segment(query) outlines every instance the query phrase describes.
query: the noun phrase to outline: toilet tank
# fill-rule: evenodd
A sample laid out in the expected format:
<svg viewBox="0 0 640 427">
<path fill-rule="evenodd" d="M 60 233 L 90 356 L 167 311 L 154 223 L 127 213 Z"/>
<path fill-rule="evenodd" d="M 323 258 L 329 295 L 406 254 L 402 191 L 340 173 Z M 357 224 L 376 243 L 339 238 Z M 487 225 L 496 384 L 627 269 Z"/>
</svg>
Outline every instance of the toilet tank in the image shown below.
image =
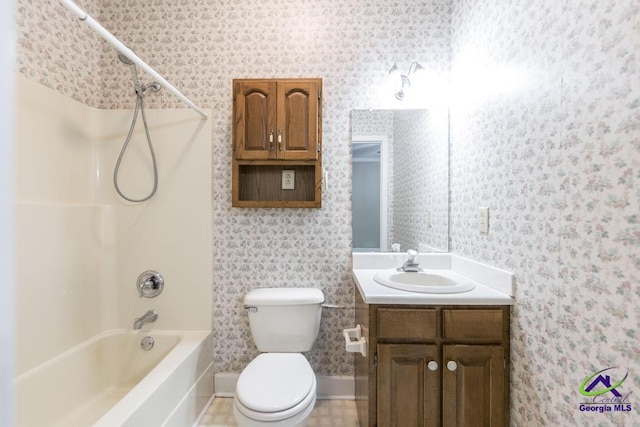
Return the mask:
<svg viewBox="0 0 640 427">
<path fill-rule="evenodd" d="M 302 352 L 311 350 L 319 331 L 324 296 L 321 290 L 316 288 L 260 288 L 248 292 L 244 299 L 244 304 L 247 309 L 252 337 L 259 351 L 264 352 Z"/>
</svg>

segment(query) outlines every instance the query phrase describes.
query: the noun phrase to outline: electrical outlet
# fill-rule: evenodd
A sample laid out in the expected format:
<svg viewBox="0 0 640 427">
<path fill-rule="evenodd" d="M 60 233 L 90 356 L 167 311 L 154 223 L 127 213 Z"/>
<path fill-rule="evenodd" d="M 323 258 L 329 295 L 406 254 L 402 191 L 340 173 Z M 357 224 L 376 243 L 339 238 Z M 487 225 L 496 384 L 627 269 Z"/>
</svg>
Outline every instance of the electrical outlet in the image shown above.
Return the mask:
<svg viewBox="0 0 640 427">
<path fill-rule="evenodd" d="M 478 229 L 480 233 L 487 234 L 489 230 L 489 208 L 487 207 L 480 207 L 478 213 Z"/>
<path fill-rule="evenodd" d="M 293 170 L 282 170 L 282 189 L 285 190 L 294 190 L 295 188 L 295 171 Z"/>
</svg>

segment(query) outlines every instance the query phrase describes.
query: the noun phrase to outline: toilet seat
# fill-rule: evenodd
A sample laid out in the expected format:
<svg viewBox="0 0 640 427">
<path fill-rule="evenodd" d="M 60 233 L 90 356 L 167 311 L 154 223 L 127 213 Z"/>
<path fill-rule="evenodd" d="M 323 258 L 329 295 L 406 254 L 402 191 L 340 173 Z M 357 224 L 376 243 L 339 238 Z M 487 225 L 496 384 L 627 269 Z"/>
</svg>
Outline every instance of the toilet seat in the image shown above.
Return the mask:
<svg viewBox="0 0 640 427">
<path fill-rule="evenodd" d="M 305 357 L 299 353 L 263 353 L 254 359 L 243 371 L 238 380 L 236 388 L 236 408 L 245 415 L 257 421 L 265 421 L 269 422 L 281 420 L 292 417 L 308 408 L 316 400 L 316 380 L 314 372 Z"/>
</svg>

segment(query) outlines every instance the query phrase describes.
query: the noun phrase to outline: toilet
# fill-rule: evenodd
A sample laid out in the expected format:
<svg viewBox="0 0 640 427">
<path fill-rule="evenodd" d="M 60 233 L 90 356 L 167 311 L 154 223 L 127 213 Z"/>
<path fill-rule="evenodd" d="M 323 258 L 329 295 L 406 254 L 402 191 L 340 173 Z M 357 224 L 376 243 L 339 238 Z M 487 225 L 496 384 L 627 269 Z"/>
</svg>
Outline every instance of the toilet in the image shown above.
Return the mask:
<svg viewBox="0 0 640 427">
<path fill-rule="evenodd" d="M 250 329 L 254 342 L 261 354 L 249 363 L 240 375 L 236 387 L 233 409 L 235 418 L 240 427 L 304 427 L 315 405 L 316 397 L 316 377 L 308 361 L 301 353 L 311 350 L 319 331 L 324 296 L 321 290 L 316 288 L 262 288 L 253 290 L 245 295 L 244 304 L 249 316 Z"/>
</svg>

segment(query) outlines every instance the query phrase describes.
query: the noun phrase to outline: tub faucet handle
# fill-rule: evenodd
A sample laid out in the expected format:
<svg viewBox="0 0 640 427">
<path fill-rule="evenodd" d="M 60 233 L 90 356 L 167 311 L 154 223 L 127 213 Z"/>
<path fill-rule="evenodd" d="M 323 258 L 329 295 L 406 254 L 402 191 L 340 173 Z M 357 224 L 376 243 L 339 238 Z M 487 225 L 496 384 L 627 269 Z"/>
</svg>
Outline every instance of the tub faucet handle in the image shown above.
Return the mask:
<svg viewBox="0 0 640 427">
<path fill-rule="evenodd" d="M 137 282 L 137 287 L 139 292 L 139 296 L 142 297 L 152 298 L 158 295 L 162 292 L 164 285 L 164 280 L 162 275 L 156 271 L 152 270 L 149 270 L 144 272 L 138 277 Z"/>
</svg>

